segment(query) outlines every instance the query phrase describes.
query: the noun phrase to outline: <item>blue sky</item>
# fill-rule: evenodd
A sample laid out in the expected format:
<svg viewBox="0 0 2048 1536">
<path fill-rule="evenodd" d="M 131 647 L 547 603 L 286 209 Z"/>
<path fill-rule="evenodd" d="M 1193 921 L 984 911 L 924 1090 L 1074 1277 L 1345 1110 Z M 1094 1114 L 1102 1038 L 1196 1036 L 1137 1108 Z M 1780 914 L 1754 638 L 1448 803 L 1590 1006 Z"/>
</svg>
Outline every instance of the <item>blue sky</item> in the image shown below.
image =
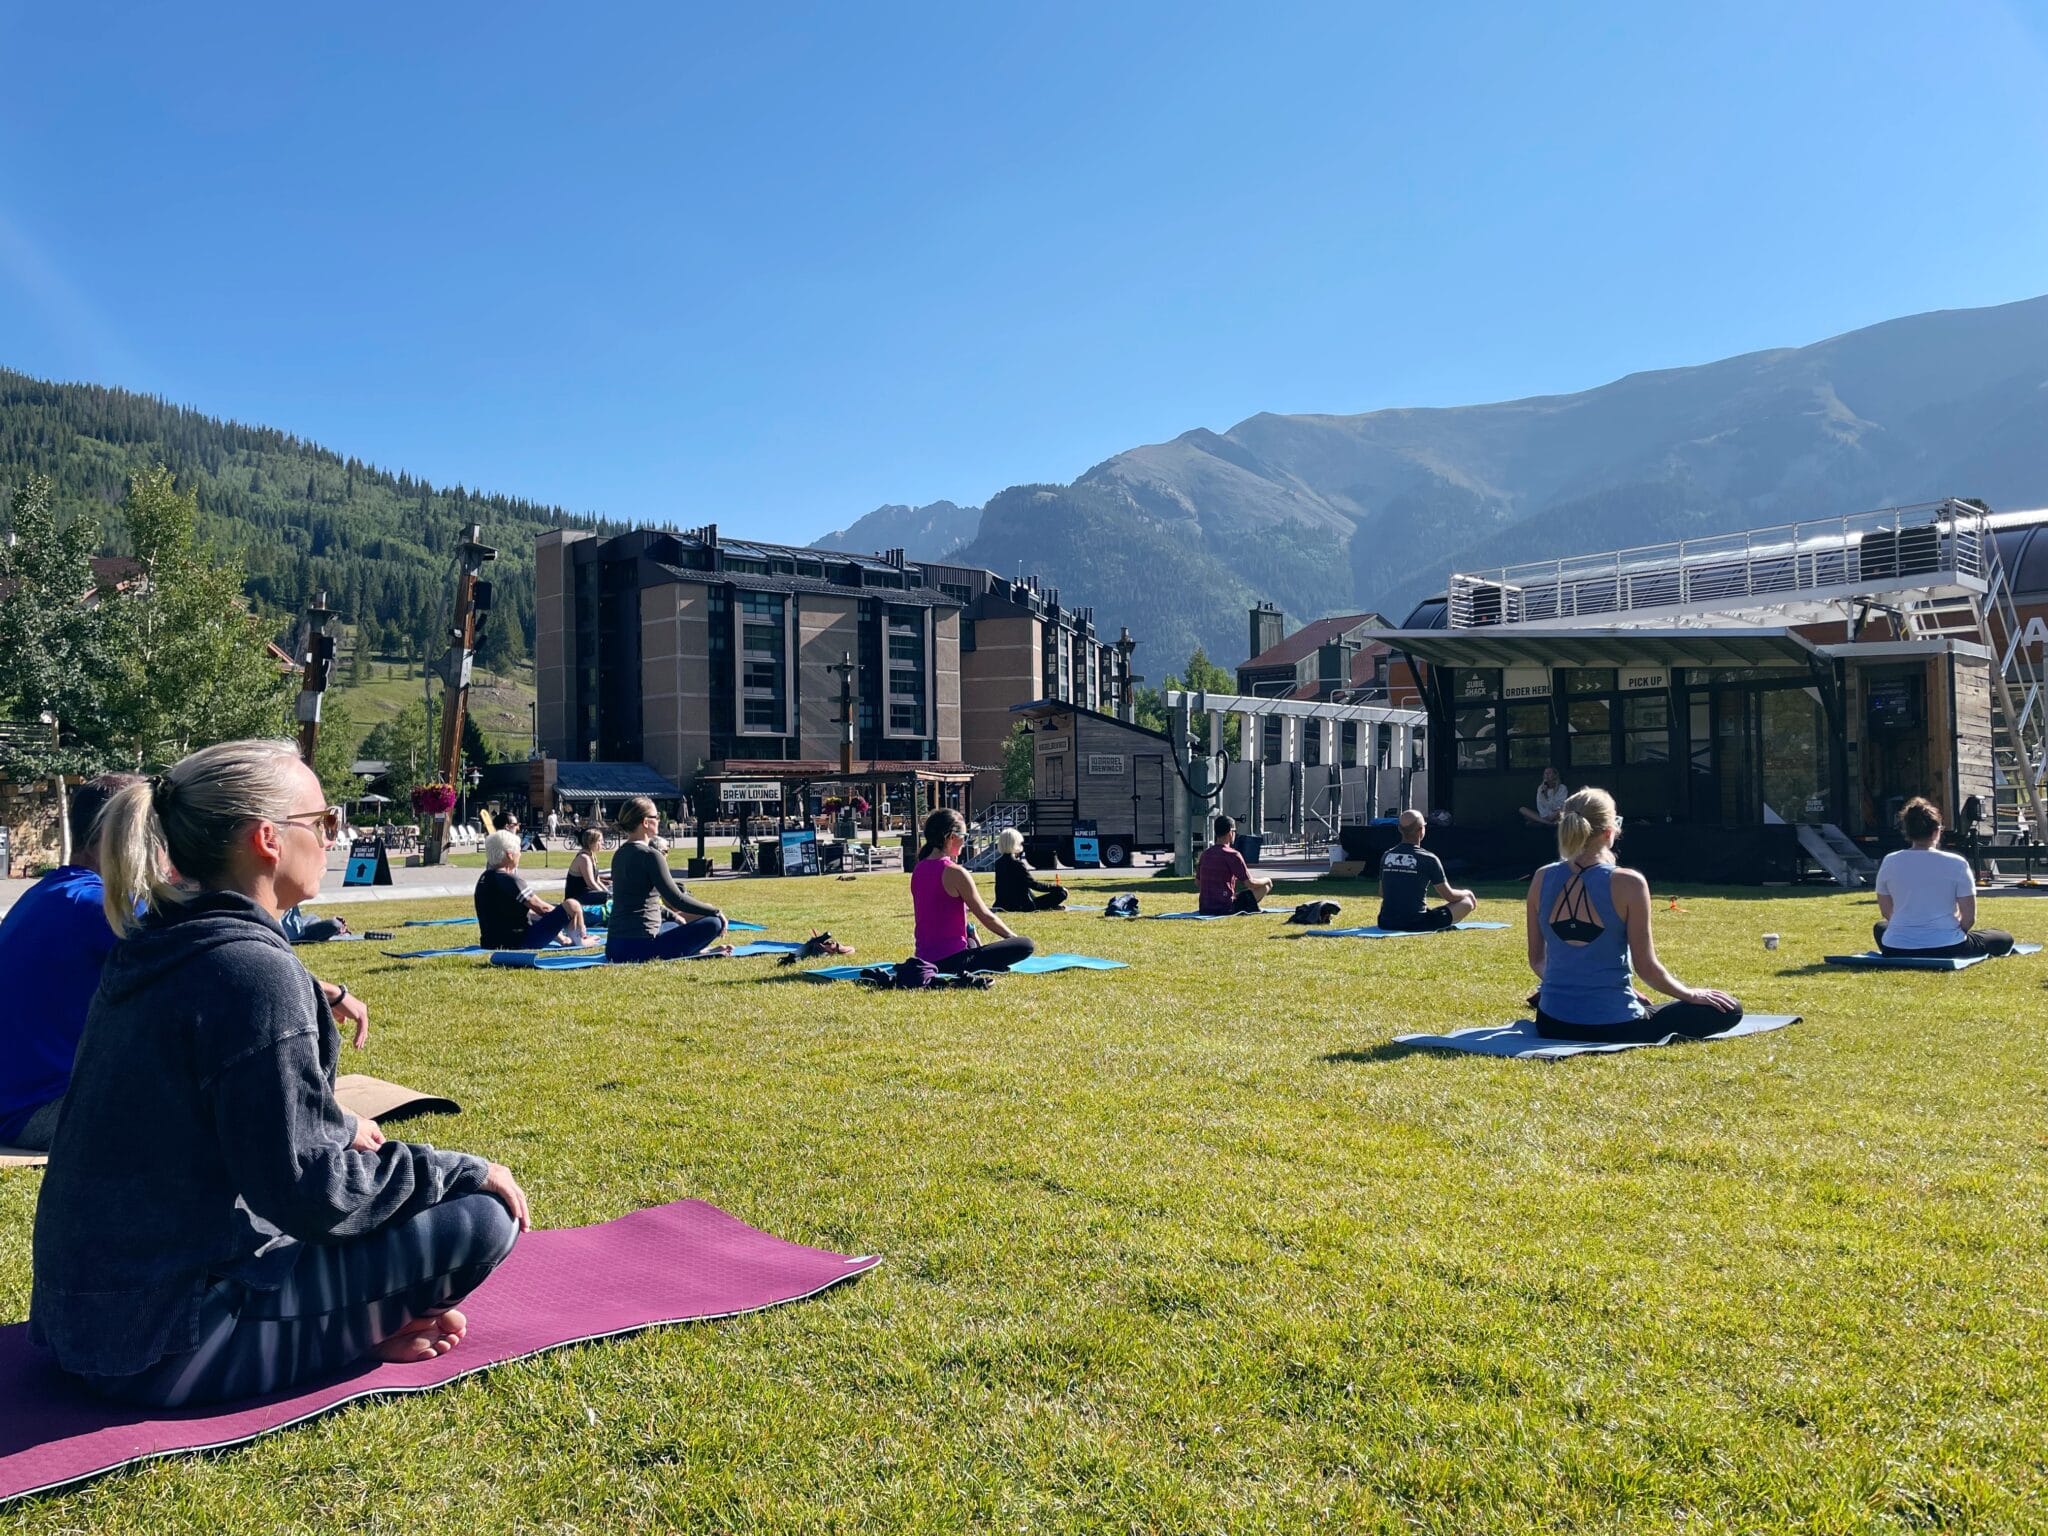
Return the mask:
<svg viewBox="0 0 2048 1536">
<path fill-rule="evenodd" d="M 1698 6 L 1031 4 L 697 6 L 0 4 L 0 366 L 146 389 L 210 412 L 281 427 L 388 466 L 638 520 L 715 521 L 764 537 L 810 538 L 885 501 L 979 500 L 1013 482 L 1069 479 L 1117 450 L 1266 410 L 1346 412 L 1582 389 L 1627 372 L 1812 340 L 1903 313 L 2010 301 L 2048 289 L 2048 8 L 1971 0 Z"/>
</svg>

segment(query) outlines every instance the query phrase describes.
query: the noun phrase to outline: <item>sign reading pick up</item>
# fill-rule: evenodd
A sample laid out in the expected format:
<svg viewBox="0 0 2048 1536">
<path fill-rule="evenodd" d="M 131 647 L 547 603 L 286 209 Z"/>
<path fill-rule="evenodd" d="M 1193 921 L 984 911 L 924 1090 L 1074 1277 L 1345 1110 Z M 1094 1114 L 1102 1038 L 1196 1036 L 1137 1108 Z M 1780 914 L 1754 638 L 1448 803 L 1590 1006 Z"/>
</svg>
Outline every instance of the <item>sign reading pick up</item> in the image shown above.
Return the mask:
<svg viewBox="0 0 2048 1536">
<path fill-rule="evenodd" d="M 721 800 L 727 804 L 779 803 L 782 798 L 782 787 L 774 781 L 753 781 L 732 780 L 721 783 Z"/>
</svg>

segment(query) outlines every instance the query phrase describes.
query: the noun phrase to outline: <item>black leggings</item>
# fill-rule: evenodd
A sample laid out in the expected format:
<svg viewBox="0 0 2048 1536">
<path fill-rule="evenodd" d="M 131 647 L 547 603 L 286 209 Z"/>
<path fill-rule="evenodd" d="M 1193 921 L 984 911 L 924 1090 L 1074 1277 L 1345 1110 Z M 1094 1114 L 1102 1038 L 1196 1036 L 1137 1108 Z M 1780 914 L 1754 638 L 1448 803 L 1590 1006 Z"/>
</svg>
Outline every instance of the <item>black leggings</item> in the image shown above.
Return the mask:
<svg viewBox="0 0 2048 1536">
<path fill-rule="evenodd" d="M 1902 949 L 1884 945 L 1887 923 L 1879 922 L 1873 925 L 1873 937 L 1882 953 L 1889 956 L 1936 958 L 1964 958 L 1981 955 L 2002 956 L 2011 952 L 2015 942 L 2012 934 L 1999 930 L 1982 928 L 1970 930 L 1958 944 L 1930 949 Z"/>
<path fill-rule="evenodd" d="M 1739 1023 L 1744 1014 L 1739 1004 L 1727 1012 L 1708 1004 L 1674 1000 L 1653 1008 L 1645 1018 L 1613 1025 L 1579 1025 L 1557 1020 L 1537 1010 L 1535 1019 L 1538 1033 L 1545 1038 L 1592 1043 L 1636 1043 L 1656 1041 L 1672 1035 L 1696 1039 L 1719 1034 Z"/>
<path fill-rule="evenodd" d="M 1034 940 L 1021 936 L 988 944 L 973 946 L 934 964 L 937 971 L 946 974 L 960 974 L 972 971 L 1004 971 L 1035 953 Z"/>
<path fill-rule="evenodd" d="M 291 1273 L 274 1289 L 258 1290 L 232 1279 L 216 1279 L 198 1301 L 198 1347 L 166 1356 L 143 1371 L 126 1377 L 86 1376 L 86 1382 L 100 1393 L 138 1404 L 172 1408 L 273 1394 L 329 1375 L 363 1358 L 418 1318 L 443 1310 L 472 1292 L 513 1249 L 518 1225 L 496 1196 L 477 1191 L 424 1209 L 402 1221 L 339 1243 L 302 1243 Z"/>
</svg>

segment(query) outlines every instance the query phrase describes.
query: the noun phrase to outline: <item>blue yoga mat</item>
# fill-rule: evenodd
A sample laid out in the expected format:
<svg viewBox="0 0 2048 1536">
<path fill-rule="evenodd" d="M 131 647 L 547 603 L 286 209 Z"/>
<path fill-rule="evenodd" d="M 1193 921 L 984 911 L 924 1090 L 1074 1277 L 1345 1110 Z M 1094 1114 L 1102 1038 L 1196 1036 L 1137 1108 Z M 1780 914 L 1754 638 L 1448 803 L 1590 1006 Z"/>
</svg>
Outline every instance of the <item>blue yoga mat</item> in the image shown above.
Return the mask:
<svg viewBox="0 0 2048 1536">
<path fill-rule="evenodd" d="M 570 970 L 605 965 L 607 961 L 602 949 L 585 949 L 571 950 L 558 948 L 547 950 L 502 950 L 489 952 L 488 964 L 513 968 L 545 970 Z"/>
<path fill-rule="evenodd" d="M 537 951 L 492 951 L 489 963 L 515 968 L 554 970 L 578 969 L 608 963 L 602 950 L 574 950 L 553 949 Z M 753 941 L 734 947 L 730 955 L 700 954 L 681 958 L 689 960 L 705 960 L 800 953 L 803 941 Z"/>
<path fill-rule="evenodd" d="M 1263 909 L 1251 912 L 1236 912 L 1217 914 L 1209 914 L 1196 911 L 1144 914 L 1140 917 L 1148 920 L 1192 920 L 1207 921 L 1224 920 L 1251 915 L 1284 915 L 1293 909 Z"/>
<path fill-rule="evenodd" d="M 485 953 L 484 948 L 478 944 L 465 946 L 407 951 L 382 951 L 389 957 L 405 960 Z"/>
<path fill-rule="evenodd" d="M 1889 955 L 1873 950 L 1851 955 L 1826 955 L 1824 963 L 1859 969 L 1885 969 L 1951 972 L 1971 967 L 1993 957 L 1988 955 L 1952 957 Z M 2040 951 L 2042 946 L 2036 943 L 2016 943 L 2010 952 L 2011 956 L 2031 955 Z"/>
<path fill-rule="evenodd" d="M 1477 1026 L 1438 1036 L 1415 1034 L 1394 1036 L 1395 1043 L 1418 1048 L 1535 1060 L 1552 1060 L 1582 1054 L 1606 1054 L 1681 1041 L 1687 1037 L 1668 1036 L 1656 1041 L 1605 1044 L 1599 1043 L 1549 1040 L 1539 1035 L 1533 1022 L 1525 1020 L 1504 1026 Z M 1779 1030 L 1800 1021 L 1800 1016 L 1748 1015 L 1726 1032 L 1704 1037 L 1703 1044 Z"/>
<path fill-rule="evenodd" d="M 1383 939 L 1418 937 L 1447 930 L 1412 931 L 1408 930 L 1391 930 L 1373 926 L 1344 928 L 1309 928 L 1303 937 Z M 1502 922 L 1479 922 L 1467 921 L 1453 925 L 1453 931 L 1482 930 L 1499 930 L 1509 928 L 1509 924 Z"/>
<path fill-rule="evenodd" d="M 477 920 L 473 916 L 436 919 L 424 919 L 408 920 L 401 926 L 475 926 Z M 765 932 L 763 925 L 729 920 L 727 925 L 728 931 L 743 932 Z M 589 932 L 604 932 L 603 927 L 592 925 Z"/>
<path fill-rule="evenodd" d="M 1072 969 L 1100 971 L 1125 968 L 1125 963 L 1102 958 L 1075 954 L 1041 954 L 1032 956 L 1010 968 L 1012 974 L 1042 974 Z M 810 979 L 831 982 L 857 979 L 866 967 L 847 965 L 817 968 L 801 973 Z"/>
</svg>

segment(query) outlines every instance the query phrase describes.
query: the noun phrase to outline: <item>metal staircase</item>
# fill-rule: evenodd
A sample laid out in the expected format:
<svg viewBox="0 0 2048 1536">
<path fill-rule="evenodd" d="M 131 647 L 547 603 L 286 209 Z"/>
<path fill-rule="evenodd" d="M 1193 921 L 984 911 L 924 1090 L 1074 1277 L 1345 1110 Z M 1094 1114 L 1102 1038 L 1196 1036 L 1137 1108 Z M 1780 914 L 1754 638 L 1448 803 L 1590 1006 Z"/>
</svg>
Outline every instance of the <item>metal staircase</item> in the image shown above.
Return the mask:
<svg viewBox="0 0 2048 1536">
<path fill-rule="evenodd" d="M 1795 824 L 1795 831 L 1802 849 L 1826 871 L 1838 886 L 1849 889 L 1873 887 L 1878 866 L 1836 825 Z"/>
<path fill-rule="evenodd" d="M 1972 521 L 1977 525 L 1978 566 L 1983 588 L 1959 593 L 1930 592 L 1918 599 L 1901 600 L 1896 607 L 1903 633 L 1913 638 L 1955 638 L 1981 645 L 1991 659 L 1990 677 L 1994 798 L 1992 826 L 1997 829 L 2017 829 L 2023 819 L 2038 837 L 2043 831 L 2043 777 L 2048 774 L 2048 696 L 2044 696 L 2042 667 L 2022 647 L 2023 625 L 2014 602 L 2012 586 L 1984 512 L 1965 503 L 1951 502 L 1943 507 L 1958 527 Z"/>
</svg>

